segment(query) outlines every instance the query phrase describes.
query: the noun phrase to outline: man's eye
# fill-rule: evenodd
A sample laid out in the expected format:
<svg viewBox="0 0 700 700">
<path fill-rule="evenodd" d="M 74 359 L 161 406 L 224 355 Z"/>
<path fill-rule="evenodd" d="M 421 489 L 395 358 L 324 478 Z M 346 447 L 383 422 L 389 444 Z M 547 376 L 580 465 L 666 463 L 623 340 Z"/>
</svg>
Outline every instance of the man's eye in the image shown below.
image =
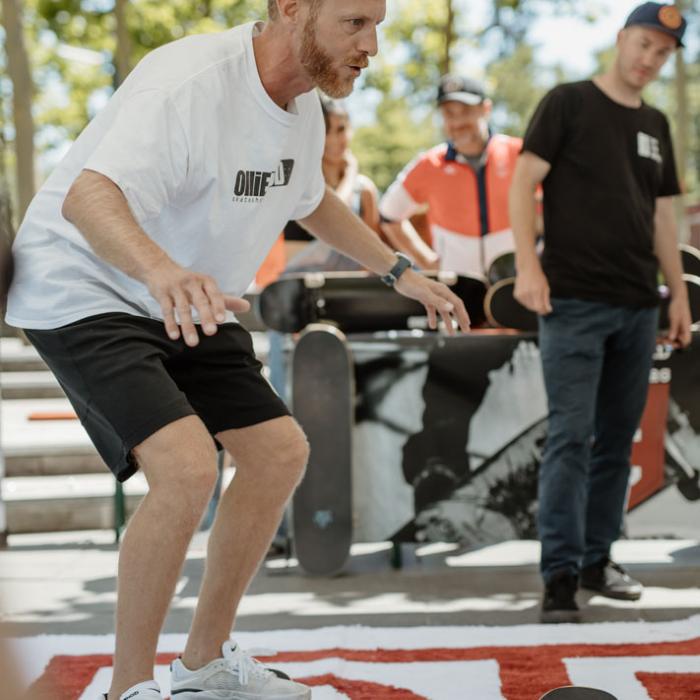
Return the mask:
<svg viewBox="0 0 700 700">
<path fill-rule="evenodd" d="M 357 29 L 361 28 L 364 24 L 364 20 L 361 18 L 355 18 L 349 20 L 350 25 L 354 28 L 358 28 Z"/>
</svg>

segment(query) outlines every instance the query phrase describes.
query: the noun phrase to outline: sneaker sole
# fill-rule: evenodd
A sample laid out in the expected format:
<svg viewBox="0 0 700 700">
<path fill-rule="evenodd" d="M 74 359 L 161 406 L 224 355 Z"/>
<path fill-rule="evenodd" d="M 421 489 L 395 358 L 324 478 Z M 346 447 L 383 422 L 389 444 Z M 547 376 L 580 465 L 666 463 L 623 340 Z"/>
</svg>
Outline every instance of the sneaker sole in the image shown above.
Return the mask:
<svg viewBox="0 0 700 700">
<path fill-rule="evenodd" d="M 591 587 L 581 584 L 581 588 L 592 593 L 600 595 L 604 597 L 618 600 L 633 601 L 637 601 L 641 599 L 641 593 L 617 593 L 613 591 L 604 591 L 597 588 Z"/>
<path fill-rule="evenodd" d="M 543 624 L 581 623 L 581 611 L 569 611 L 555 610 L 553 611 L 542 611 L 540 615 L 540 622 Z"/>
<path fill-rule="evenodd" d="M 233 694 L 229 691 L 219 690 L 191 690 L 176 691 L 172 693 L 172 700 L 311 700 L 311 688 L 306 688 L 305 690 L 292 694 L 286 693 L 284 694 L 262 695 L 258 693 L 242 693 L 236 690 Z"/>
</svg>

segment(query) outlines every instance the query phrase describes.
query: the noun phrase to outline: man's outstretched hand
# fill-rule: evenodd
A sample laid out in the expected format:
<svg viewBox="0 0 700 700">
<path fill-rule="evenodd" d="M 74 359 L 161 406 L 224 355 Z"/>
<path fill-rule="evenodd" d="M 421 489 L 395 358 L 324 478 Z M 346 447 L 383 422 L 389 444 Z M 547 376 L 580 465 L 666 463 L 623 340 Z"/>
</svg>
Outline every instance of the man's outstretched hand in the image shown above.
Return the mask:
<svg viewBox="0 0 700 700">
<path fill-rule="evenodd" d="M 468 332 L 470 328 L 470 319 L 463 302 L 445 285 L 422 275 L 409 268 L 401 276 L 395 286 L 396 291 L 405 296 L 416 300 L 423 304 L 427 313 L 429 328 L 437 329 L 437 318 L 439 314 L 443 321 L 448 334 L 454 335 L 453 319 L 457 322 L 458 327 L 464 332 Z"/>
<path fill-rule="evenodd" d="M 192 313 L 193 307 L 200 320 L 203 333 L 210 336 L 217 332 L 218 324 L 224 322 L 226 311 L 244 312 L 249 310 L 250 304 L 244 299 L 223 294 L 212 277 L 188 270 L 168 259 L 161 262 L 150 271 L 146 280 L 147 287 L 160 306 L 162 311 L 167 334 L 173 341 L 182 336 L 188 346 L 193 347 L 197 345 L 199 340 Z"/>
</svg>

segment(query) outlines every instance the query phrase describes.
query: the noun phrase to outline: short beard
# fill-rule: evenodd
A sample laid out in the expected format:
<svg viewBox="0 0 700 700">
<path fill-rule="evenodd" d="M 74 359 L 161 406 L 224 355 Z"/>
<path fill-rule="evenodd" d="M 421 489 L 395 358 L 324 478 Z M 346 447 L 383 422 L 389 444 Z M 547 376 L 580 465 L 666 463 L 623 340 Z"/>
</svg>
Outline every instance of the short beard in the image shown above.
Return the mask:
<svg viewBox="0 0 700 700">
<path fill-rule="evenodd" d="M 339 76 L 339 72 L 333 68 L 333 60 L 319 44 L 316 37 L 316 13 L 312 11 L 304 27 L 300 55 L 300 61 L 315 86 L 319 88 L 328 96 L 336 99 L 346 97 L 352 92 L 354 85 L 354 79 L 350 78 L 344 80 Z"/>
</svg>

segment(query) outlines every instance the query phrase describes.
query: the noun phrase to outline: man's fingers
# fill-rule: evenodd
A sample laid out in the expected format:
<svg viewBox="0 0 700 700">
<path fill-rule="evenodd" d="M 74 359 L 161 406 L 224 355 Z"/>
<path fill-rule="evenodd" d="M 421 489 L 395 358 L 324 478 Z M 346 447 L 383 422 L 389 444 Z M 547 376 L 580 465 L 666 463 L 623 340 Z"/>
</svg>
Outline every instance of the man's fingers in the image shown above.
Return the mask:
<svg viewBox="0 0 700 700">
<path fill-rule="evenodd" d="M 453 305 L 452 315 L 457 321 L 459 327 L 464 333 L 469 332 L 471 327 L 471 323 L 469 315 L 462 300 L 451 292 L 449 302 Z"/>
<path fill-rule="evenodd" d="M 189 299 L 180 290 L 175 298 L 177 312 L 183 338 L 188 346 L 193 347 L 198 344 L 199 338 L 193 322 L 192 317 Z"/>
<path fill-rule="evenodd" d="M 163 312 L 164 321 L 166 332 L 171 340 L 177 340 L 180 336 L 180 330 L 176 320 L 172 301 L 168 298 L 161 301 L 161 308 Z"/>
<path fill-rule="evenodd" d="M 543 289 L 543 306 L 544 310 L 543 312 L 545 315 L 551 313 L 553 309 L 552 309 L 550 297 L 550 290 L 547 284 Z"/>
<path fill-rule="evenodd" d="M 246 312 L 250 310 L 250 303 L 246 300 L 242 298 L 223 295 L 222 297 L 226 309 L 235 313 L 238 312 Z"/>
<path fill-rule="evenodd" d="M 454 310 L 454 304 L 447 302 L 443 299 L 439 299 L 437 308 L 449 335 L 454 335 L 453 320 L 452 314 Z"/>
<path fill-rule="evenodd" d="M 690 319 L 685 316 L 685 314 L 681 314 L 670 319 L 669 339 L 677 345 L 681 347 L 686 347 L 690 344 L 692 337 L 690 326 L 691 324 Z"/>
<path fill-rule="evenodd" d="M 536 295 L 532 292 L 528 292 L 524 293 L 521 293 L 516 299 L 519 303 L 527 309 L 536 313 L 540 313 L 540 307 Z"/>
<path fill-rule="evenodd" d="M 191 294 L 191 303 L 197 311 L 203 332 L 207 335 L 214 335 L 217 330 L 217 324 L 215 320 L 214 312 L 211 306 L 210 299 L 201 288 Z"/>
<path fill-rule="evenodd" d="M 691 330 L 690 325 L 684 327 L 682 334 L 681 341 L 684 347 L 688 347 L 692 341 L 692 334 Z"/>
<path fill-rule="evenodd" d="M 427 312 L 428 326 L 430 329 L 435 330 L 437 327 L 437 319 L 436 310 L 434 306 L 429 304 L 425 304 L 426 312 Z"/>
<path fill-rule="evenodd" d="M 215 281 L 210 278 L 205 278 L 203 285 L 204 290 L 209 298 L 214 316 L 215 323 L 224 323 L 226 315 L 226 309 L 224 297 Z"/>
</svg>

